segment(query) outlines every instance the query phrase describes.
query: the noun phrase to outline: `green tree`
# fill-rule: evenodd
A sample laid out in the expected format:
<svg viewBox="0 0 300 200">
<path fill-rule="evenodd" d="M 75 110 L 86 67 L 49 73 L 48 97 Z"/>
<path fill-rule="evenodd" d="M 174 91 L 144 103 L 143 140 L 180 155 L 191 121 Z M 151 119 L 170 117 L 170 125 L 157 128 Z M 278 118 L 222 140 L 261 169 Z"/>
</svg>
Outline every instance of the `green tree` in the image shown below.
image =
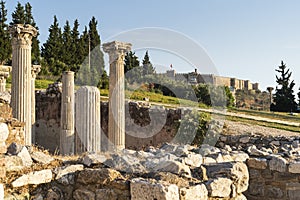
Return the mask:
<svg viewBox="0 0 300 200">
<path fill-rule="evenodd" d="M 32 58 L 32 63 L 35 64 L 39 64 L 40 62 L 40 54 L 41 56 L 40 48 L 39 43 L 40 45 L 39 39 L 38 41 L 39 32 L 36 37 L 33 37 L 32 42 L 32 48 L 31 52 Z M 36 28 L 38 31 L 39 29 L 36 24 L 32 14 L 32 7 L 29 2 L 25 4 L 25 24 L 29 24 Z"/>
<path fill-rule="evenodd" d="M 131 84 L 134 82 L 139 82 L 139 80 L 141 77 L 141 72 L 140 63 L 137 56 L 134 54 L 136 53 L 131 51 L 126 53 L 124 61 L 124 72 L 126 77 L 126 81 Z"/>
<path fill-rule="evenodd" d="M 14 12 L 12 14 L 12 22 L 10 23 L 11 25 L 16 24 L 25 24 L 25 10 L 23 6 L 22 6 L 20 2 L 18 2 Z"/>
<path fill-rule="evenodd" d="M 6 2 L 2 1 L 0 3 L 1 8 L 0 13 L 0 50 L 1 48 L 0 55 L 0 64 L 4 64 L 10 59 L 11 53 L 11 49 L 10 38 L 8 30 L 7 17 L 7 10 L 5 7 L 5 3 Z"/>
<path fill-rule="evenodd" d="M 276 88 L 276 91 L 274 95 L 274 104 L 271 105 L 271 110 L 273 111 L 286 112 L 292 112 L 296 110 L 297 103 L 296 105 L 295 98 L 293 88 L 295 85 L 294 80 L 290 81 L 292 73 L 291 71 L 290 73 L 290 69 L 287 68 L 283 61 L 281 61 L 281 65 L 278 67 L 280 68 L 275 70 L 281 75 L 279 76 L 276 75 L 276 81 L 278 85 Z"/>
<path fill-rule="evenodd" d="M 299 92 L 297 93 L 298 97 L 298 106 L 300 106 L 300 89 L 299 87 Z"/>
<path fill-rule="evenodd" d="M 72 60 L 72 54 L 74 54 L 74 49 L 72 49 L 73 44 L 71 29 L 70 25 L 68 20 L 67 19 L 65 26 L 64 25 L 64 30 L 62 34 L 62 39 L 63 43 L 62 48 L 62 57 L 61 61 L 65 63 L 68 66 L 72 65 L 73 61 Z"/>
<path fill-rule="evenodd" d="M 80 45 L 80 34 L 78 30 L 79 26 L 79 23 L 77 19 L 74 22 L 73 28 L 71 32 L 71 36 L 72 42 L 70 48 L 72 53 L 71 54 L 71 58 L 72 62 L 71 67 L 71 71 L 77 72 L 79 66 L 82 62 L 78 56 L 80 52 L 78 50 L 82 47 L 78 46 Z"/>
<path fill-rule="evenodd" d="M 148 56 L 148 51 L 146 51 L 144 58 L 142 62 L 143 66 L 142 67 L 142 74 L 143 76 L 147 75 L 151 75 L 155 73 L 155 70 L 151 62 L 150 61 L 149 54 Z"/>
<path fill-rule="evenodd" d="M 101 82 L 100 78 L 101 79 L 104 72 L 104 64 L 103 53 L 100 48 L 101 47 L 101 43 L 100 36 L 97 29 L 97 25 L 98 23 L 95 17 L 92 17 L 92 18 L 89 23 L 89 30 L 85 29 L 80 39 L 80 47 L 79 51 L 83 53 L 82 55 L 86 55 L 86 57 L 82 57 L 84 60 L 81 65 L 76 75 L 76 81 L 75 79 L 76 84 L 83 85 L 88 85 L 99 86 L 99 81 Z"/>
<path fill-rule="evenodd" d="M 61 60 L 62 55 L 62 48 L 63 44 L 62 37 L 61 29 L 59 25 L 58 21 L 55 15 L 54 17 L 54 21 L 52 25 L 50 26 L 49 31 L 49 35 L 47 41 L 43 44 L 41 54 L 44 59 L 45 65 L 47 66 L 43 66 L 42 70 L 49 69 L 46 71 L 48 71 L 54 75 L 59 75 L 62 71 L 61 67 L 62 67 L 61 62 L 58 61 Z"/>
</svg>

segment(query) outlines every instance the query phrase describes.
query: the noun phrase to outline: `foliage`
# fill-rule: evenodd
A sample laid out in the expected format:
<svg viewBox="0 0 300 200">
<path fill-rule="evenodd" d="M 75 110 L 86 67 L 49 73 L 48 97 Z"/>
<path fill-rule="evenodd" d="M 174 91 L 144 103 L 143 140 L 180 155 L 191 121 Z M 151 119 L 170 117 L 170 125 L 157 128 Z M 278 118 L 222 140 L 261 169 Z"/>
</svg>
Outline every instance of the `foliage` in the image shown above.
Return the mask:
<svg viewBox="0 0 300 200">
<path fill-rule="evenodd" d="M 281 61 L 281 65 L 278 67 L 280 68 L 275 70 L 281 75 L 279 76 L 276 75 L 276 81 L 278 85 L 276 88 L 276 92 L 275 92 L 273 100 L 274 100 L 274 104 L 271 105 L 271 110 L 273 111 L 288 112 L 292 112 L 296 110 L 297 105 L 295 101 L 295 98 L 293 88 L 295 85 L 294 80 L 290 80 L 292 73 L 286 66 L 283 61 Z"/>
<path fill-rule="evenodd" d="M 137 83 L 140 82 L 141 76 L 141 72 L 140 63 L 137 56 L 134 54 L 136 53 L 131 51 L 126 53 L 124 61 L 124 71 L 127 83 L 131 84 L 135 82 Z"/>
<path fill-rule="evenodd" d="M 10 59 L 11 53 L 11 49 L 10 38 L 8 30 L 7 17 L 7 10 L 5 7 L 5 2 L 2 0 L 0 3 L 1 8 L 0 13 L 0 50 L 1 48 L 0 55 L 0 64 L 4 64 Z"/>
<path fill-rule="evenodd" d="M 17 24 L 25 24 L 25 11 L 24 6 L 21 6 L 23 5 L 19 2 L 18 2 L 14 12 L 12 14 L 12 23 L 11 21 L 10 25 Z"/>
<path fill-rule="evenodd" d="M 242 108 L 258 110 L 269 110 L 270 102 L 270 94 L 267 92 L 262 92 L 258 90 L 254 91 L 255 90 L 236 90 L 235 94 L 236 102 L 236 107 L 238 108 Z"/>
<path fill-rule="evenodd" d="M 150 61 L 149 54 L 148 56 L 148 51 L 146 51 L 144 58 L 142 62 L 143 66 L 142 64 L 142 74 L 143 76 L 150 75 L 154 74 L 155 72 L 155 70 L 151 62 Z"/>
</svg>

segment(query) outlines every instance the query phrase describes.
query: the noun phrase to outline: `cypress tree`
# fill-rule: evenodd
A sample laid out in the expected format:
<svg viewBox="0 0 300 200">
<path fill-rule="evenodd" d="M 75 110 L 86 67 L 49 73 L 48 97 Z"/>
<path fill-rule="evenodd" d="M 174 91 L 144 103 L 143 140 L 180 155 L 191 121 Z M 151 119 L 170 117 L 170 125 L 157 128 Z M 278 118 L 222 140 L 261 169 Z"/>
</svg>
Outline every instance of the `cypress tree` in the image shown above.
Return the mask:
<svg viewBox="0 0 300 200">
<path fill-rule="evenodd" d="M 79 53 L 78 49 L 80 49 L 79 44 L 80 46 L 80 37 L 79 39 L 80 34 L 78 30 L 79 26 L 79 23 L 77 19 L 74 22 L 73 28 L 71 32 L 71 37 L 72 41 L 71 46 L 71 50 L 72 54 L 71 55 L 72 65 L 71 70 L 76 72 L 78 67 L 81 63 L 78 54 Z"/>
<path fill-rule="evenodd" d="M 45 61 L 50 73 L 52 73 L 55 75 L 59 75 L 63 69 L 59 68 L 61 67 L 61 63 L 59 62 L 62 58 L 62 45 L 63 47 L 61 29 L 59 26 L 58 20 L 57 20 L 56 16 L 54 16 L 54 20 L 52 25 L 50 26 L 49 31 L 49 35 L 47 41 L 43 44 L 41 53 L 44 60 Z"/>
<path fill-rule="evenodd" d="M 142 72 L 143 76 L 147 75 L 151 75 L 155 73 L 155 70 L 151 62 L 150 61 L 149 54 L 148 56 L 148 51 L 146 51 L 142 64 L 143 64 L 142 68 Z"/>
<path fill-rule="evenodd" d="M 31 52 L 32 56 L 32 63 L 35 64 L 39 64 L 40 62 L 40 45 L 39 47 L 40 41 L 38 40 L 39 32 L 38 35 L 32 39 L 32 48 Z M 34 20 L 32 13 L 32 7 L 29 2 L 25 4 L 25 24 L 29 24 L 36 28 L 38 31 L 39 29 Z"/>
<path fill-rule="evenodd" d="M 131 84 L 134 82 L 139 82 L 139 81 L 141 77 L 141 72 L 140 63 L 137 56 L 134 54 L 136 53 L 131 51 L 126 53 L 124 61 L 124 72 L 126 77 L 126 81 Z"/>
<path fill-rule="evenodd" d="M 5 2 L 2 0 L 0 3 L 1 8 L 0 13 L 0 50 L 1 48 L 0 55 L 0 64 L 4 64 L 10 59 L 11 53 L 11 49 L 10 38 L 8 30 L 7 19 L 7 10 L 5 7 Z"/>
<path fill-rule="evenodd" d="M 292 112 L 296 110 L 297 103 L 296 105 L 295 98 L 293 88 L 295 85 L 294 80 L 290 80 L 292 73 L 286 66 L 282 60 L 280 65 L 278 70 L 277 68 L 276 71 L 277 72 L 281 75 L 279 76 L 276 75 L 276 81 L 278 85 L 276 88 L 276 91 L 274 95 L 274 104 L 271 105 L 271 110 L 273 111 L 286 112 Z"/>
<path fill-rule="evenodd" d="M 64 30 L 62 34 L 63 45 L 62 52 L 62 59 L 61 61 L 65 63 L 68 67 L 69 66 L 72 64 L 72 54 L 75 52 L 72 52 L 72 42 L 71 28 L 69 22 L 70 21 L 66 21 L 66 23 L 64 27 Z"/>
<path fill-rule="evenodd" d="M 10 25 L 17 24 L 25 24 L 25 12 L 24 8 L 19 1 L 17 4 L 17 6 L 15 10 L 12 14 L 12 23 L 11 21 Z"/>
</svg>

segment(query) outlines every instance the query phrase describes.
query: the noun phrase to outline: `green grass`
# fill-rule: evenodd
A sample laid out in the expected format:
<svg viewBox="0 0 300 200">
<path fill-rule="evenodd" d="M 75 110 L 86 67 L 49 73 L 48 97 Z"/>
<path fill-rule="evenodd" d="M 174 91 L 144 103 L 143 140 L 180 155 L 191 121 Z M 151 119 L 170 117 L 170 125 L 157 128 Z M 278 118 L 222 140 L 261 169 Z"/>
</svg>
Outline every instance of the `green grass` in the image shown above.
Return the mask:
<svg viewBox="0 0 300 200">
<path fill-rule="evenodd" d="M 298 115 L 289 115 L 289 113 L 281 112 L 277 112 L 263 111 L 249 110 L 233 108 L 230 108 L 229 111 L 232 112 L 243 114 L 245 114 L 255 116 L 263 117 L 271 119 L 282 120 L 286 121 L 299 123 L 300 121 L 300 114 Z"/>
</svg>

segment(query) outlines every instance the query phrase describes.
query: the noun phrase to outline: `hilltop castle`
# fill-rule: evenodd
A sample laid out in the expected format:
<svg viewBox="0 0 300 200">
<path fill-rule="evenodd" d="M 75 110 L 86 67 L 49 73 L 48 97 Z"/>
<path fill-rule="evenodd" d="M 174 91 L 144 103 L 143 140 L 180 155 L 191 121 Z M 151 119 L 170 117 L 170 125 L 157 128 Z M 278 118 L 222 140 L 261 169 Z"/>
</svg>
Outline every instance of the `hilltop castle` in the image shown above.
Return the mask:
<svg viewBox="0 0 300 200">
<path fill-rule="evenodd" d="M 186 82 L 190 84 L 194 84 L 205 83 L 214 85 L 219 86 L 227 86 L 232 90 L 258 90 L 259 88 L 259 83 L 252 83 L 248 80 L 243 80 L 235 78 L 229 77 L 218 76 L 213 74 L 199 74 L 196 68 L 194 72 L 184 73 L 178 73 L 173 69 L 171 69 L 162 74 L 173 80 L 178 81 L 182 81 Z"/>
</svg>

